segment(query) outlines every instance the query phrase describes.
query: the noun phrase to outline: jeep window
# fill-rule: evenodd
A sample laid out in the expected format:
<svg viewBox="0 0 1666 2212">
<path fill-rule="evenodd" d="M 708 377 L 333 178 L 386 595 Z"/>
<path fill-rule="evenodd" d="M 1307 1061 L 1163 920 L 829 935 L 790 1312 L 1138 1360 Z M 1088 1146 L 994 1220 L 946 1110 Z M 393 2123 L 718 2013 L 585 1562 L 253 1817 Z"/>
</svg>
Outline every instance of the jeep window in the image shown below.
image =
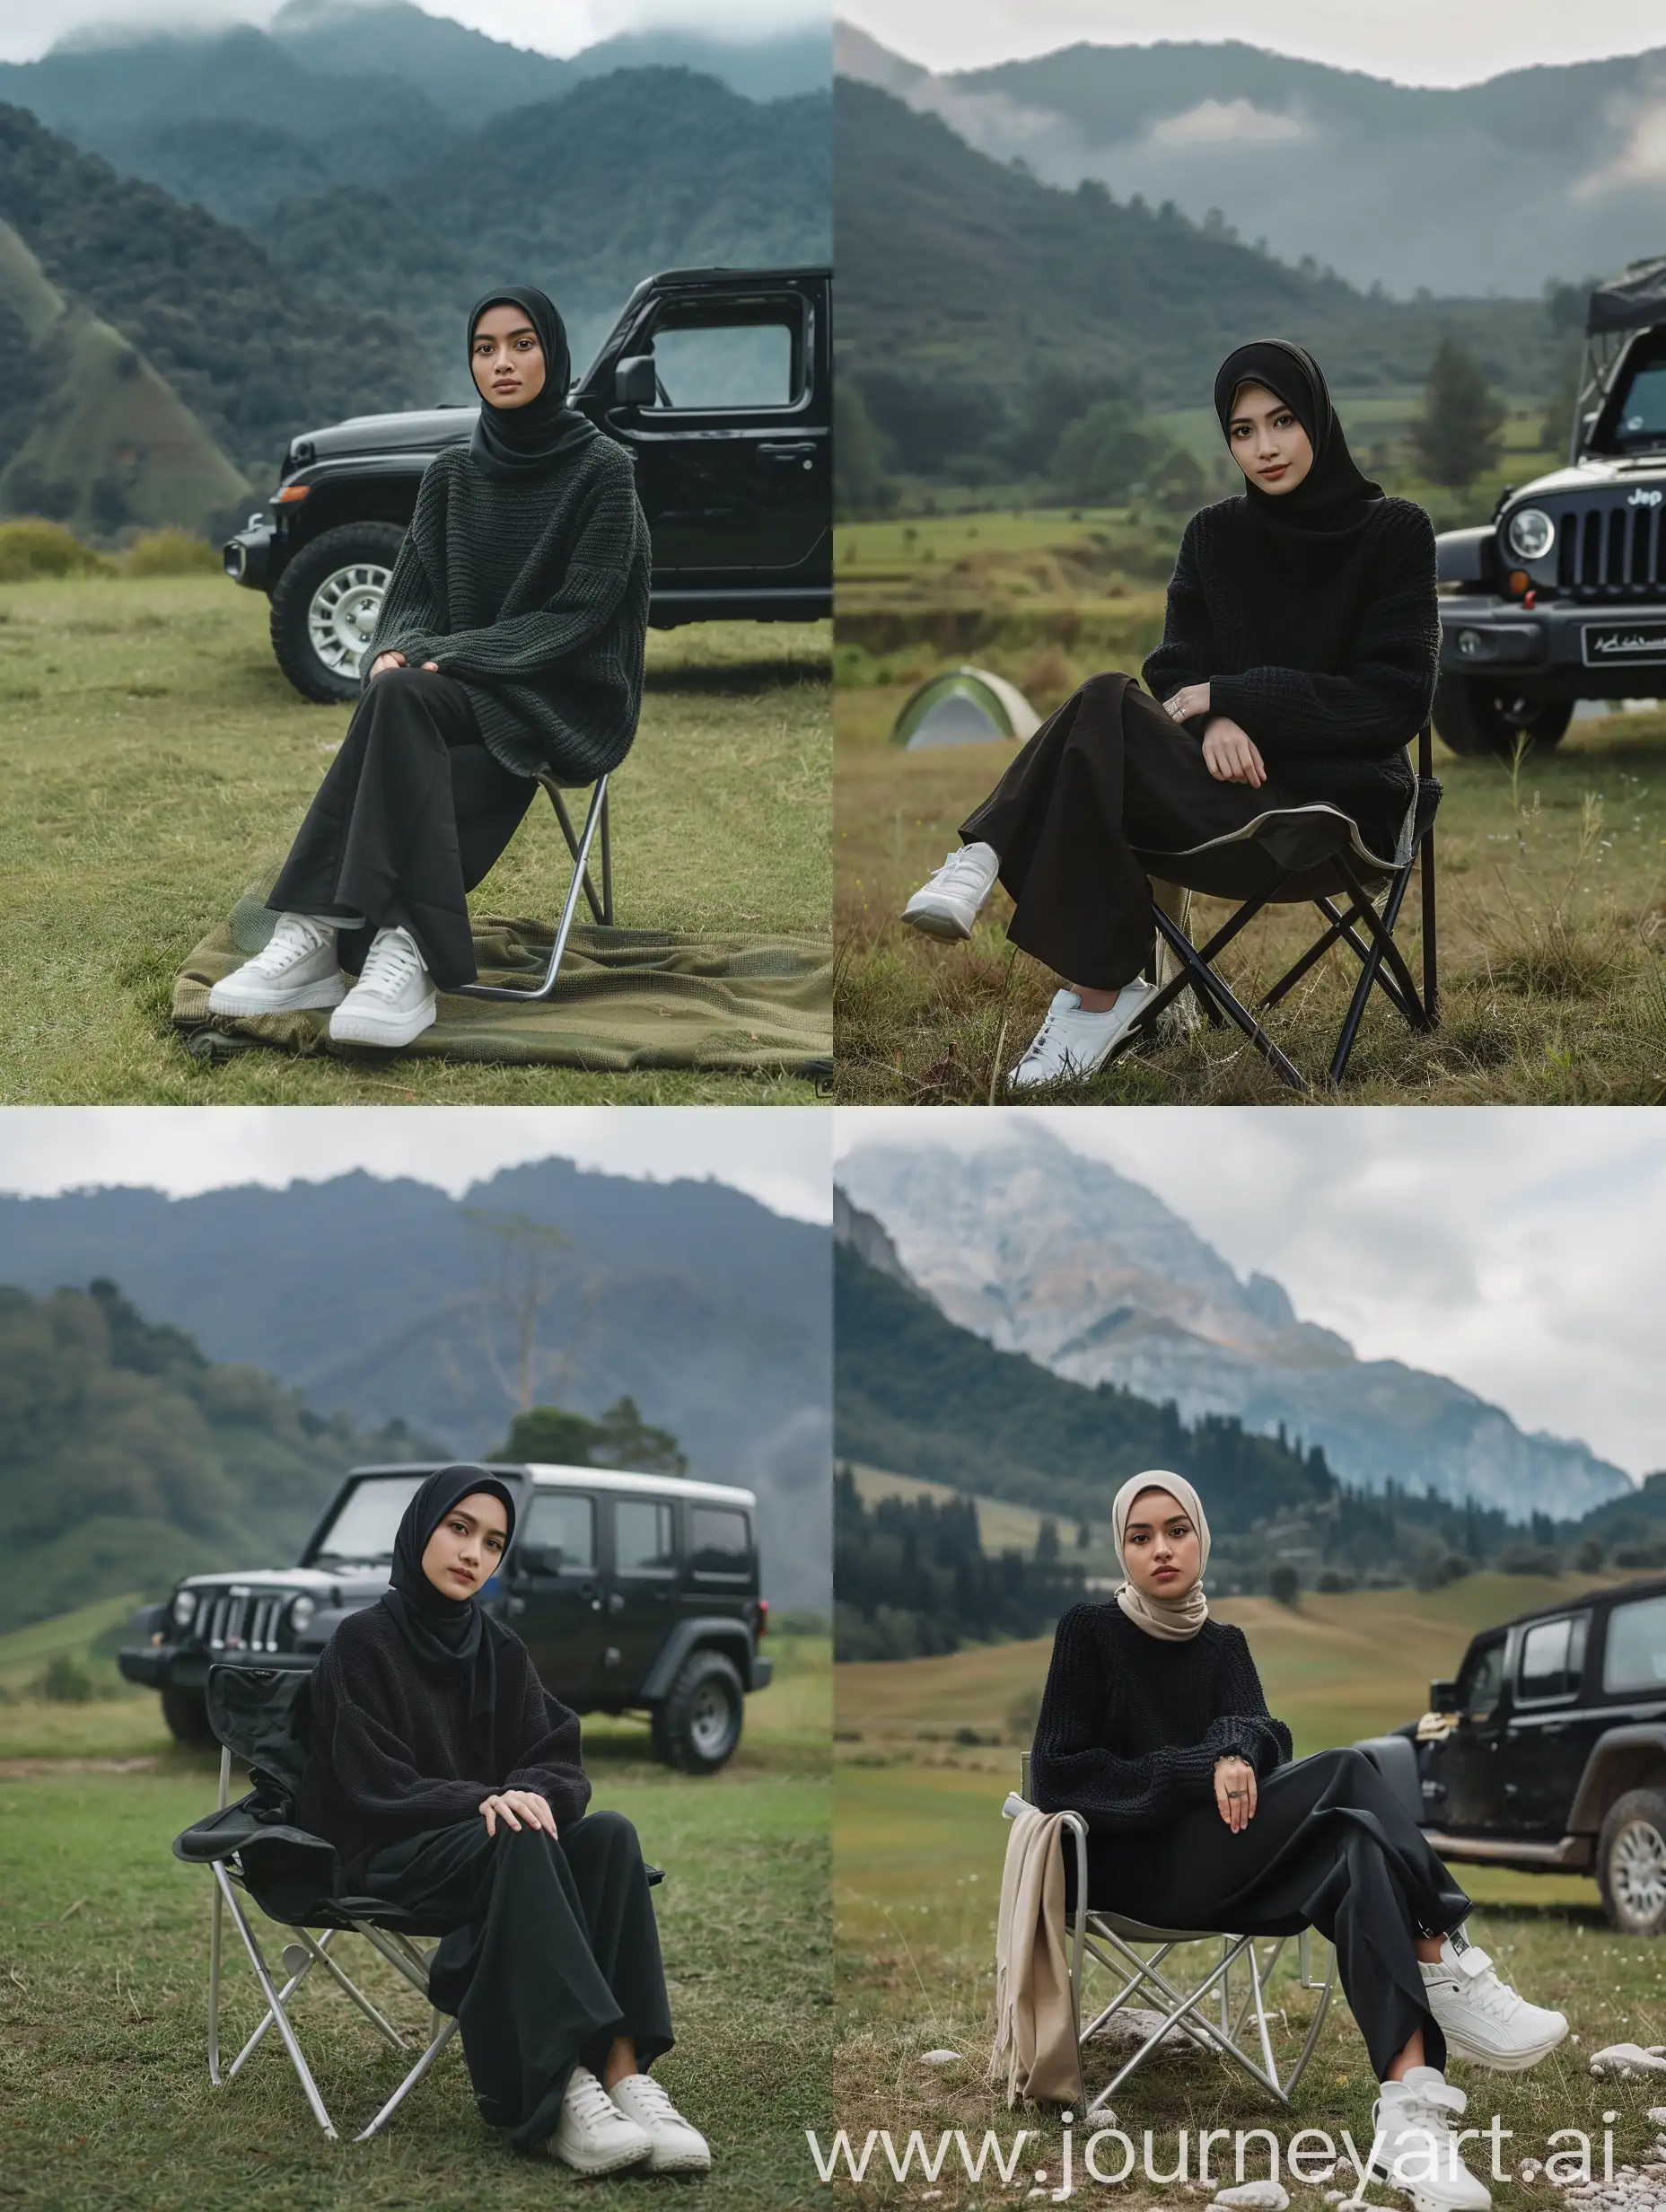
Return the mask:
<svg viewBox="0 0 1666 2212">
<path fill-rule="evenodd" d="M 1666 331 L 1651 332 L 1633 345 L 1621 367 L 1618 382 L 1603 406 L 1591 442 L 1592 451 L 1620 453 L 1666 446 Z"/>
<path fill-rule="evenodd" d="M 1609 1693 L 1644 1690 L 1660 1692 L 1666 1684 L 1666 1597 L 1654 1597 L 1616 1605 L 1609 1617 L 1603 1669 L 1603 1690 Z"/>
<path fill-rule="evenodd" d="M 313 1563 L 345 1562 L 373 1563 L 391 1560 L 396 1532 L 404 1512 L 426 1478 L 425 1472 L 368 1479 L 356 1484 L 348 1494 L 321 1537 L 312 1555 Z"/>
<path fill-rule="evenodd" d="M 595 1500 L 585 1495 L 539 1490 L 534 1497 L 522 1528 L 522 1540 L 529 1546 L 560 1549 L 563 1569 L 593 1570 L 595 1564 Z"/>
<path fill-rule="evenodd" d="M 739 1511 L 697 1507 L 691 1513 L 691 1567 L 696 1576 L 715 1580 L 750 1581 L 751 1550 L 747 1517 Z"/>
<path fill-rule="evenodd" d="M 1518 1664 L 1517 1699 L 1523 1704 L 1569 1698 L 1578 1692 L 1583 1678 L 1589 1616 L 1587 1612 L 1534 1623 L 1523 1635 Z"/>
<path fill-rule="evenodd" d="M 1502 1636 L 1468 1655 L 1459 1681 L 1458 1708 L 1466 1714 L 1485 1715 L 1496 1705 L 1503 1687 L 1505 1645 Z"/>
<path fill-rule="evenodd" d="M 621 1499 L 616 1502 L 615 1538 L 617 1570 L 621 1573 L 674 1573 L 677 1565 L 672 1508 L 669 1503 Z"/>
<path fill-rule="evenodd" d="M 771 300 L 669 306 L 656 323 L 648 344 L 655 360 L 661 408 L 687 410 L 792 407 L 802 394 L 804 303 L 794 294 Z"/>
</svg>

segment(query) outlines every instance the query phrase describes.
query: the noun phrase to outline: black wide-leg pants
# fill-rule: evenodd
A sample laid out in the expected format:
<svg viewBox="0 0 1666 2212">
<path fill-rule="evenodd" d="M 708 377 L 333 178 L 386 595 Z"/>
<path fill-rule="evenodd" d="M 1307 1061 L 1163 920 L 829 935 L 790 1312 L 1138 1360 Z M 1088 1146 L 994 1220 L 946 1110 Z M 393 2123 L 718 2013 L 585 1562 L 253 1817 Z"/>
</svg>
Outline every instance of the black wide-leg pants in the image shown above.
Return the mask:
<svg viewBox="0 0 1666 2212">
<path fill-rule="evenodd" d="M 1277 1936 L 1314 1927 L 1334 1944 L 1340 1983 L 1380 2080 L 1416 2029 L 1423 2029 L 1425 2063 L 1444 2067 L 1445 2040 L 1426 2006 L 1416 1949 L 1417 1936 L 1450 1934 L 1469 1911 L 1469 1900 L 1389 1784 L 1363 1752 L 1351 1748 L 1324 1751 L 1277 1769 L 1258 1783 L 1258 1808 L 1246 1829 L 1234 1835 L 1213 1801 L 1189 1809 L 1158 1837 L 1089 1836 L 1089 1903 L 1160 1927 Z M 1074 1852 L 1065 1839 L 1066 1886 L 1074 1905 Z"/>
<path fill-rule="evenodd" d="M 531 2153 L 554 2131 L 573 2066 L 583 2063 L 600 2076 L 614 2038 L 631 2037 L 644 2071 L 674 2042 L 653 1902 L 636 1829 L 622 1813 L 601 1810 L 564 1828 L 557 1840 L 527 1826 L 488 1836 L 482 1817 L 425 1833 L 381 1849 L 353 1867 L 353 1887 L 428 1918 L 461 1924 L 443 1940 L 429 1971 L 432 2002 L 457 2018 L 478 2105 L 487 2124 L 512 2129 L 515 2150 Z"/>
<path fill-rule="evenodd" d="M 397 667 L 370 682 L 267 900 L 276 910 L 358 920 L 363 927 L 344 927 L 339 939 L 342 965 L 356 974 L 377 928 L 404 926 L 411 932 L 436 983 L 443 989 L 475 980 L 478 973 L 466 898 L 504 852 L 537 791 L 535 781 L 507 769 L 483 743 L 465 686 L 437 672 Z"/>
<path fill-rule="evenodd" d="M 1259 788 L 1216 780 L 1204 765 L 1200 740 L 1179 725 L 1128 674 L 1105 673 L 1092 677 L 1044 722 L 1018 754 L 988 799 L 960 827 L 963 840 L 986 842 L 1000 856 L 1000 880 L 1015 901 L 1008 938 L 1071 983 L 1105 990 L 1119 988 L 1140 973 L 1153 954 L 1153 936 L 1149 882 L 1136 852 L 1178 853 L 1237 831 L 1279 803 L 1273 779 Z"/>
</svg>

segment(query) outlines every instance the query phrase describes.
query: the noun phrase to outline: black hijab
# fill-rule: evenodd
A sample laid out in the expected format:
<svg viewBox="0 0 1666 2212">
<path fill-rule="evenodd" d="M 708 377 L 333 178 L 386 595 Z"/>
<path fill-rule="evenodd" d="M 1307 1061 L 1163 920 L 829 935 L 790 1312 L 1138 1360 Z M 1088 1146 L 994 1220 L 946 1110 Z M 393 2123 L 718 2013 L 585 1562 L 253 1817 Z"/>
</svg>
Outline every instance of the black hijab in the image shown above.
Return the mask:
<svg viewBox="0 0 1666 2212">
<path fill-rule="evenodd" d="M 489 476 L 517 481 L 545 469 L 601 434 L 588 418 L 567 405 L 572 374 L 570 349 L 564 323 L 552 301 L 540 290 L 530 286 L 495 290 L 478 302 L 469 316 L 466 340 L 472 380 L 472 350 L 478 322 L 489 307 L 507 304 L 520 308 L 537 332 L 546 364 L 545 384 L 533 399 L 516 408 L 497 408 L 484 397 L 471 440 L 470 455 L 475 465 Z"/>
<path fill-rule="evenodd" d="M 513 1492 L 502 1479 L 476 1465 L 458 1464 L 435 1471 L 422 1485 L 405 1511 L 396 1536 L 390 1589 L 381 1599 L 414 1659 L 428 1673 L 467 1683 L 469 1734 L 478 1741 L 490 1742 L 495 1699 L 496 1676 L 494 1631 L 474 1596 L 460 1599 L 449 1597 L 428 1579 L 421 1562 L 434 1531 L 463 1498 L 484 1492 L 504 1503 L 512 1539 L 517 1514 Z"/>
<path fill-rule="evenodd" d="M 1245 478 L 1248 508 L 1289 566 L 1302 575 L 1319 574 L 1334 563 L 1365 528 L 1383 495 L 1381 487 L 1364 477 L 1352 457 L 1321 368 L 1307 350 L 1293 341 L 1271 338 L 1238 347 L 1220 366 L 1214 383 L 1214 407 L 1223 433 L 1228 438 L 1235 395 L 1245 383 L 1258 383 L 1279 398 L 1301 423 L 1313 449 L 1313 464 L 1307 477 L 1290 492 L 1275 496 Z"/>
</svg>

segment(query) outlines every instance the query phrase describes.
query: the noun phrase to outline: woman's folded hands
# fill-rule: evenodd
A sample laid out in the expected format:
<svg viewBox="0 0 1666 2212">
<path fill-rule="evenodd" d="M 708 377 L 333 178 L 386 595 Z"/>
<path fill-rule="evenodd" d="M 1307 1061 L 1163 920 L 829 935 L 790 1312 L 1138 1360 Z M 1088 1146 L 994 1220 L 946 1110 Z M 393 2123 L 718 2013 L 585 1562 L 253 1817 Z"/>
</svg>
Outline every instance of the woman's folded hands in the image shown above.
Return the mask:
<svg viewBox="0 0 1666 2212">
<path fill-rule="evenodd" d="M 536 1793 L 520 1790 L 508 1790 L 489 1795 L 482 1801 L 478 1808 L 486 1821 L 488 1836 L 495 1836 L 496 1820 L 501 1817 L 509 1828 L 518 1832 L 524 1826 L 542 1830 L 554 1839 L 557 1832 L 555 1818 L 547 1799 Z"/>
<path fill-rule="evenodd" d="M 1242 1831 L 1255 1813 L 1257 1804 L 1257 1776 L 1254 1767 L 1241 1758 L 1234 1755 L 1218 1760 L 1214 1769 L 1214 1783 L 1216 1803 L 1222 1816 L 1234 1833 Z"/>
</svg>

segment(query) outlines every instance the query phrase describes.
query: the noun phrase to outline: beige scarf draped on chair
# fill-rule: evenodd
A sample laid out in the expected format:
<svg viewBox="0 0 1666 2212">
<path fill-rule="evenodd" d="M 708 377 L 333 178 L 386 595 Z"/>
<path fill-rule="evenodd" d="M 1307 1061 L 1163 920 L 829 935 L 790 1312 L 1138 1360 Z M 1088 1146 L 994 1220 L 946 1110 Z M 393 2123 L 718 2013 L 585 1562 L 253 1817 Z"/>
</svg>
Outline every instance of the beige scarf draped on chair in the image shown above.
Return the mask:
<svg viewBox="0 0 1666 2212">
<path fill-rule="evenodd" d="M 1076 2030 L 1068 1972 L 1063 1854 L 1064 1816 L 1026 1805 L 1013 1817 L 1004 1863 L 996 1937 L 995 2038 L 987 2077 L 994 2084 L 1004 2076 L 1009 2108 L 1020 2094 L 1030 2101 L 1074 2102 L 1081 2088 Z"/>
</svg>

